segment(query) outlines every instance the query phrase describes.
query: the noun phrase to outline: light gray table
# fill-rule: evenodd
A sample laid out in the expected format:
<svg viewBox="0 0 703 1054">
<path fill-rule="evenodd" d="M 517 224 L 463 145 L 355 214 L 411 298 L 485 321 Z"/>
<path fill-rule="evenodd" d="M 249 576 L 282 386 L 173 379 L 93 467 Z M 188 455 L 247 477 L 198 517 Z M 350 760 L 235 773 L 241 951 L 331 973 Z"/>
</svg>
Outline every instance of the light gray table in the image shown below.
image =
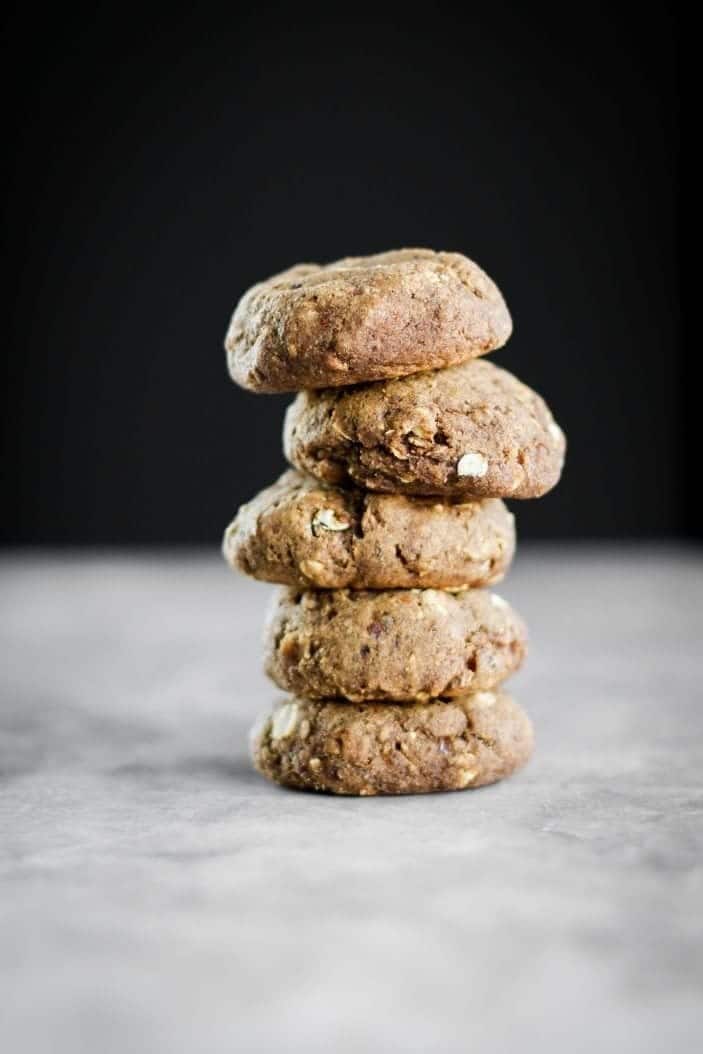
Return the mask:
<svg viewBox="0 0 703 1054">
<path fill-rule="evenodd" d="M 245 754 L 246 728 L 274 694 L 260 671 L 259 633 L 270 589 L 232 577 L 213 555 L 14 557 L 0 563 L 2 686 L 0 717 L 0 1045 L 7 1054 L 278 1051 L 561 1052 L 693 1050 L 701 1022 L 703 700 L 701 694 L 702 560 L 696 550 L 522 549 L 502 592 L 527 616 L 533 653 L 512 686 L 537 724 L 538 754 L 522 775 L 483 791 L 413 798 L 344 800 L 277 790 L 252 772 Z"/>
</svg>

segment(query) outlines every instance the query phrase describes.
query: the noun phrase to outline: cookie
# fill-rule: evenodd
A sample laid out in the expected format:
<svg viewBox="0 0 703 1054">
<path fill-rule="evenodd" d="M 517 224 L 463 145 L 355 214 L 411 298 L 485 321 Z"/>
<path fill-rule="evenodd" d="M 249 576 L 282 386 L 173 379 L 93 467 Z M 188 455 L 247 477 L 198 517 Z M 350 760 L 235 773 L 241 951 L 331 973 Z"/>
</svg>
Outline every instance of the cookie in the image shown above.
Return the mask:
<svg viewBox="0 0 703 1054">
<path fill-rule="evenodd" d="M 256 285 L 244 294 L 234 313 L 225 340 L 229 370 L 235 382 L 257 392 L 281 392 L 346 385 L 400 376 L 462 362 L 504 345 L 512 331 L 511 316 L 497 287 L 475 263 L 460 254 L 420 249 L 404 249 L 367 257 L 347 258 L 325 265 L 301 264 Z"/>
<path fill-rule="evenodd" d="M 525 764 L 533 750 L 533 730 L 527 715 L 508 695 L 482 692 L 449 701 L 406 704 L 347 704 L 326 701 L 315 702 L 298 698 L 284 702 L 252 732 L 251 747 L 255 767 L 270 780 L 290 787 L 348 795 L 407 794 L 475 788 L 498 781 Z"/>
<path fill-rule="evenodd" d="M 466 498 L 532 498 L 542 496 L 559 481 L 565 453 L 565 437 L 542 398 L 504 370 L 482 359 L 447 369 L 345 390 L 300 393 L 287 410 L 284 431 L 285 455 L 294 466 L 332 484 L 355 483 L 373 491 Z"/>
<path fill-rule="evenodd" d="M 515 547 L 514 518 L 501 501 L 446 502 L 331 487 L 290 470 L 241 509 L 225 533 L 222 551 L 230 565 L 258 579 L 303 588 L 395 589 L 420 587 L 457 588 L 484 586 L 500 581 L 511 562 Z"/>
<path fill-rule="evenodd" d="M 526 630 L 521 620 L 503 599 L 481 589 L 453 593 L 431 589 L 383 591 L 332 590 L 299 592 L 282 589 L 276 599 L 265 633 L 266 671 L 279 687 L 310 699 L 341 698 L 353 701 L 423 701 L 436 697 L 453 697 L 480 690 L 491 689 L 519 667 L 526 652 Z"/>
</svg>

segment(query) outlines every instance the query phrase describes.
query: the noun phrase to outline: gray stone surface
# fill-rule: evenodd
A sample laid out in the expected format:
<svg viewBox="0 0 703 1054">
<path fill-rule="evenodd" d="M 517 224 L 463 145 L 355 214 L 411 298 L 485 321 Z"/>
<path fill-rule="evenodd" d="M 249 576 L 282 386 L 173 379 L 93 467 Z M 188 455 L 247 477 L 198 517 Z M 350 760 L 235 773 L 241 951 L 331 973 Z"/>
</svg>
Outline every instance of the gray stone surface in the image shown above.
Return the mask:
<svg viewBox="0 0 703 1054">
<path fill-rule="evenodd" d="M 341 800 L 278 790 L 252 772 L 245 753 L 246 728 L 274 694 L 260 671 L 259 632 L 270 589 L 234 577 L 213 557 L 14 557 L 0 564 L 1 715 L 0 721 L 0 1042 L 5 1051 L 119 1054 L 143 1052 L 386 1051 L 693 1051 L 701 1020 L 703 700 L 700 695 L 703 564 L 696 550 L 554 548 L 523 551 L 501 591 L 530 623 L 533 653 L 512 687 L 537 724 L 538 754 L 522 775 L 482 791 L 416 798 Z"/>
</svg>

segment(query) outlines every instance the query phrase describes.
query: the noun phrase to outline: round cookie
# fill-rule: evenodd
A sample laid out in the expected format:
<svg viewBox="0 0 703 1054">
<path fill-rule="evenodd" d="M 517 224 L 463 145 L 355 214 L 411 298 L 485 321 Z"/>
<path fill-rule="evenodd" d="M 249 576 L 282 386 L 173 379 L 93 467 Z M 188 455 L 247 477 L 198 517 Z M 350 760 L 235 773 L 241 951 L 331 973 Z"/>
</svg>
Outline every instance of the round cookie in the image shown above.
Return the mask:
<svg viewBox="0 0 703 1054">
<path fill-rule="evenodd" d="M 565 437 L 542 398 L 507 372 L 484 360 L 478 360 L 446 369 L 340 391 L 301 392 L 288 409 L 283 433 L 286 456 L 295 466 L 328 483 L 353 482 L 374 491 L 473 498 L 535 498 L 549 491 L 560 478 L 565 452 Z"/>
<path fill-rule="evenodd" d="M 500 500 L 455 503 L 331 487 L 294 471 L 288 471 L 241 509 L 224 535 L 223 552 L 230 565 L 258 579 L 303 588 L 389 589 L 422 587 L 460 588 L 484 586 L 500 581 L 511 562 L 515 547 L 514 517 Z"/>
<path fill-rule="evenodd" d="M 526 631 L 523 622 L 503 599 L 480 589 L 454 593 L 430 589 L 420 590 L 369 591 L 337 590 L 299 592 L 281 589 L 268 621 L 265 636 L 266 671 L 279 687 L 310 699 L 342 698 L 354 702 L 391 700 L 400 702 L 457 696 L 494 687 L 520 666 L 526 652 Z"/>
<path fill-rule="evenodd" d="M 465 361 L 504 345 L 513 330 L 510 315 L 498 288 L 474 262 L 459 254 L 420 249 L 403 249 L 367 257 L 345 258 L 326 265 L 301 264 L 256 285 L 245 293 L 234 312 L 225 340 L 229 370 L 235 382 L 257 392 L 281 392 L 346 385 L 404 375 Z"/>
<path fill-rule="evenodd" d="M 283 703 L 252 731 L 251 748 L 255 768 L 272 781 L 294 788 L 362 796 L 419 793 L 473 788 L 499 781 L 526 763 L 533 750 L 533 729 L 525 712 L 507 695 L 482 692 L 445 702 L 352 705 L 328 701 L 314 702 L 297 698 Z"/>
</svg>

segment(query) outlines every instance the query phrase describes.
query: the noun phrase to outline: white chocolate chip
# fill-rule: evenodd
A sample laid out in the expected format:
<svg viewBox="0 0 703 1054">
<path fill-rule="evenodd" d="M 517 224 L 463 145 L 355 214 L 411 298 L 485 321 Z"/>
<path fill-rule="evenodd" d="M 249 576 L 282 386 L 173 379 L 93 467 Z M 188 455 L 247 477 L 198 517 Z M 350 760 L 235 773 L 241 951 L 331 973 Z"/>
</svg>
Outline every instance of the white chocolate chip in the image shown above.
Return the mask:
<svg viewBox="0 0 703 1054">
<path fill-rule="evenodd" d="M 319 758 L 315 757 L 312 757 L 309 762 L 309 768 L 314 771 L 318 770 L 321 766 L 321 762 Z"/>
<path fill-rule="evenodd" d="M 316 511 L 313 517 L 311 524 L 312 533 L 316 536 L 319 529 L 336 532 L 349 530 L 351 526 L 349 522 L 338 518 L 334 510 L 329 508 L 323 508 Z"/>
<path fill-rule="evenodd" d="M 458 776 L 459 787 L 467 787 L 476 777 L 479 772 L 475 769 L 468 769 L 459 771 Z"/>
<path fill-rule="evenodd" d="M 298 708 L 296 703 L 285 703 L 273 715 L 271 727 L 271 738 L 275 740 L 285 738 L 291 735 L 294 731 L 296 727 L 298 719 Z"/>
<path fill-rule="evenodd" d="M 477 452 L 466 452 L 459 460 L 456 467 L 457 475 L 461 477 L 468 476 L 479 478 L 484 476 L 488 470 L 488 461 L 483 455 Z"/>
<path fill-rule="evenodd" d="M 493 606 L 501 610 L 507 609 L 509 605 L 502 597 L 497 594 L 493 593 L 490 595 L 490 599 Z"/>
<path fill-rule="evenodd" d="M 443 614 L 446 613 L 446 602 L 444 597 L 441 592 L 429 589 L 424 591 L 423 596 L 423 605 L 433 610 Z"/>
<path fill-rule="evenodd" d="M 308 579 L 317 584 L 326 585 L 325 578 L 327 577 L 325 565 L 318 561 L 309 559 L 305 559 L 300 561 L 300 570 Z"/>
<path fill-rule="evenodd" d="M 495 693 L 488 691 L 483 691 L 474 694 L 472 701 L 473 708 L 484 709 L 489 708 L 495 704 L 496 698 Z"/>
<path fill-rule="evenodd" d="M 560 441 L 563 437 L 563 433 L 560 427 L 553 421 L 551 421 L 548 426 L 549 433 L 555 441 Z"/>
</svg>

